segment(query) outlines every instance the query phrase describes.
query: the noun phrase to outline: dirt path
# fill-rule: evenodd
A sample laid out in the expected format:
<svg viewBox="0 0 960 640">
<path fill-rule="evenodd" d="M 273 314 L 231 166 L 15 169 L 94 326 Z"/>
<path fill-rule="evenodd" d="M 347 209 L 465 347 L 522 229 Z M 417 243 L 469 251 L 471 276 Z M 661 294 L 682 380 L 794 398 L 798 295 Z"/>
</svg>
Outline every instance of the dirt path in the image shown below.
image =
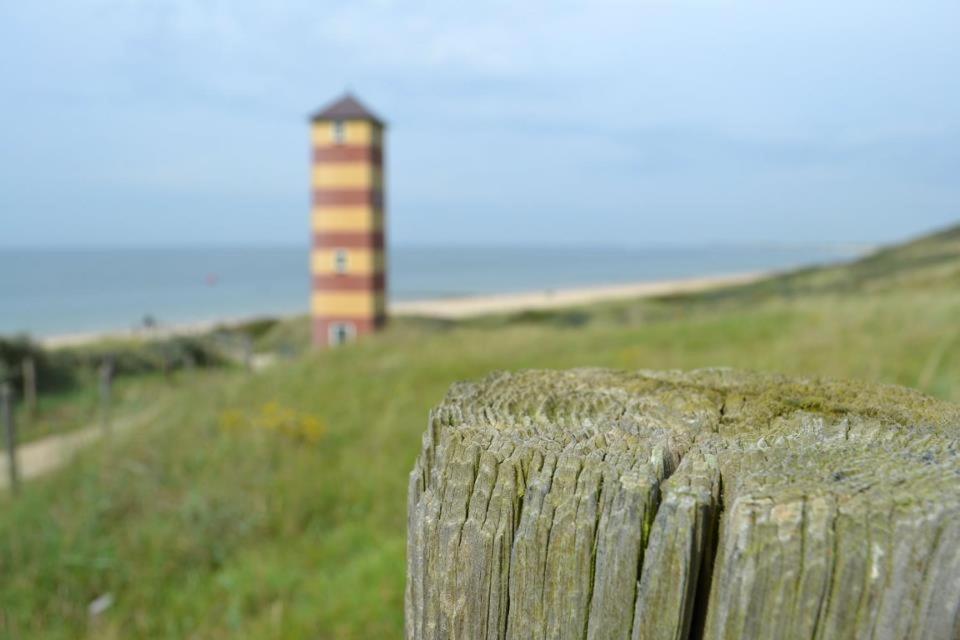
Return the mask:
<svg viewBox="0 0 960 640">
<path fill-rule="evenodd" d="M 99 424 L 61 435 L 51 436 L 22 445 L 17 450 L 17 464 L 21 481 L 27 480 L 51 471 L 65 463 L 78 451 L 99 439 L 103 436 L 103 429 Z M 141 425 L 155 417 L 160 412 L 157 406 L 141 412 L 115 420 L 111 427 L 111 433 L 116 434 Z M 0 489 L 7 489 L 9 482 L 8 464 L 5 450 L 0 461 Z"/>
</svg>

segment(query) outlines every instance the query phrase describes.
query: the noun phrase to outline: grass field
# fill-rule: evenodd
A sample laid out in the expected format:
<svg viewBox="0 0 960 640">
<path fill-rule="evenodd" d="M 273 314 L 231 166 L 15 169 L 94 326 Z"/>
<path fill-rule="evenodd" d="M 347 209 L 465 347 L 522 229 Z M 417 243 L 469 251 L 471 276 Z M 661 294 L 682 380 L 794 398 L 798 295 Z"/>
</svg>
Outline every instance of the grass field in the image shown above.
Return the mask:
<svg viewBox="0 0 960 640">
<path fill-rule="evenodd" d="M 802 272 L 756 284 L 701 295 L 603 305 L 594 308 L 493 317 L 458 323 L 402 320 L 377 337 L 335 351 L 306 355 L 253 375 L 232 368 L 184 373 L 178 385 L 159 387 L 151 401 L 163 404 L 162 416 L 143 429 L 89 451 L 56 474 L 29 485 L 17 501 L 0 496 L 0 636 L 15 638 L 393 638 L 402 636 L 406 483 L 430 409 L 453 381 L 482 376 L 492 370 L 549 367 L 681 368 L 729 366 L 814 376 L 849 377 L 914 386 L 939 397 L 960 400 L 960 227 L 846 266 Z M 115 603 L 96 619 L 88 616 L 88 603 L 109 592 Z M 285 336 L 306 336 L 302 321 L 276 329 Z"/>
</svg>

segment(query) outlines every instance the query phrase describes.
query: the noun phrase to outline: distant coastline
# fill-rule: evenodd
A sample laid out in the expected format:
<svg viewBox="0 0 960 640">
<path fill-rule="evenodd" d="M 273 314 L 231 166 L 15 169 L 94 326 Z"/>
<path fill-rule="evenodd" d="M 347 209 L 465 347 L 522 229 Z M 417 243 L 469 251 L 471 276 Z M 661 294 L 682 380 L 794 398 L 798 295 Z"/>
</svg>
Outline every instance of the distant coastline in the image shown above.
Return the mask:
<svg viewBox="0 0 960 640">
<path fill-rule="evenodd" d="M 493 314 L 553 309 L 611 301 L 698 292 L 720 287 L 751 283 L 773 275 L 775 271 L 763 271 L 714 276 L 560 289 L 486 295 L 462 296 L 446 298 L 395 302 L 390 304 L 390 315 L 397 317 L 426 317 L 444 319 L 463 319 Z M 150 340 L 203 334 L 218 329 L 260 320 L 293 318 L 303 314 L 282 313 L 234 317 L 148 328 L 136 328 L 59 334 L 38 338 L 38 342 L 49 349 L 77 346 L 111 340 Z"/>
<path fill-rule="evenodd" d="M 260 320 L 271 320 L 297 317 L 304 314 L 288 313 L 260 314 L 248 316 L 225 317 L 221 319 L 159 325 L 155 327 L 134 327 L 123 329 L 108 329 L 97 331 L 66 333 L 35 337 L 34 340 L 43 347 L 53 349 L 80 346 L 107 341 L 141 341 L 158 340 L 175 337 L 192 336 L 208 333 L 220 328 L 227 328 Z"/>
<path fill-rule="evenodd" d="M 83 342 L 105 335 L 134 338 L 163 335 L 165 331 L 204 332 L 219 324 L 243 322 L 250 319 L 307 314 L 309 308 L 310 276 L 306 252 L 300 247 L 285 248 L 130 250 L 36 250 L 0 251 L 0 335 L 29 334 L 35 338 L 60 344 Z M 718 274 L 755 274 L 840 262 L 863 255 L 863 247 L 785 246 L 772 247 L 651 247 L 643 248 L 399 247 L 389 251 L 388 294 L 393 313 L 419 313 L 445 317 L 522 308 L 544 308 L 548 305 L 587 303 L 605 295 L 642 294 L 650 284 L 711 278 Z"/>
</svg>

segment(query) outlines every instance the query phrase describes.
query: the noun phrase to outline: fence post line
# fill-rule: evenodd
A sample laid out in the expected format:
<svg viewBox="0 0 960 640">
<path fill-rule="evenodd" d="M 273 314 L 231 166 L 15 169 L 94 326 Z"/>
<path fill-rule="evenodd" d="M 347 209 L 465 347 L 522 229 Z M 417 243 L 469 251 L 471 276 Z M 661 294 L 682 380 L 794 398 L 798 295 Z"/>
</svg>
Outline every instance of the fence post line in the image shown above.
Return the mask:
<svg viewBox="0 0 960 640">
<path fill-rule="evenodd" d="M 101 425 L 105 435 L 110 434 L 110 409 L 113 368 L 112 362 L 108 359 L 101 364 L 99 374 Z"/>
<path fill-rule="evenodd" d="M 23 397 L 27 415 L 32 418 L 35 416 L 37 407 L 37 384 L 36 367 L 34 359 L 28 356 L 22 361 L 23 393 Z"/>
<path fill-rule="evenodd" d="M 0 385 L 0 418 L 4 424 L 5 444 L 8 464 L 9 484 L 12 493 L 16 494 L 19 490 L 19 478 L 16 449 L 17 445 L 16 428 L 14 423 L 12 389 L 9 383 L 5 382 Z"/>
</svg>

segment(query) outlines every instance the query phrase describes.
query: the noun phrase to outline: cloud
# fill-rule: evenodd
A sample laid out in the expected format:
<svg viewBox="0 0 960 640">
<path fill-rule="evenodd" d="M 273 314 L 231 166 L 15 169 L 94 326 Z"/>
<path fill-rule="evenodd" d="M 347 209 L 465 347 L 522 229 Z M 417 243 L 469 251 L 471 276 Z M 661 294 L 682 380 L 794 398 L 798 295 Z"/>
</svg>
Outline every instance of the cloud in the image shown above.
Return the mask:
<svg viewBox="0 0 960 640">
<path fill-rule="evenodd" d="M 99 218 L 119 220 L 139 193 L 146 209 L 165 192 L 183 207 L 195 202 L 199 215 L 228 215 L 240 196 L 275 205 L 269 216 L 249 207 L 236 216 L 234 233 L 256 239 L 285 219 L 291 241 L 298 241 L 306 193 L 306 113 L 350 85 L 391 121 L 391 199 L 398 238 L 440 241 L 463 230 L 491 239 L 523 211 L 517 232 L 539 237 L 540 216 L 562 210 L 551 229 L 560 236 L 581 237 L 580 219 L 589 211 L 592 235 L 617 239 L 625 224 L 651 229 L 666 238 L 739 229 L 769 238 L 785 225 L 771 211 L 807 212 L 820 222 L 807 232 L 838 236 L 860 232 L 862 211 L 873 211 L 877 235 L 900 225 L 903 214 L 920 226 L 958 215 L 960 192 L 955 182 L 960 134 L 960 48 L 955 37 L 960 5 L 951 0 L 920 0 L 916 2 L 766 2 L 759 0 L 557 1 L 467 3 L 360 0 L 268 2 L 264 0 L 222 1 L 52 0 L 0 5 L 0 118 L 17 126 L 0 129 L 0 187 L 9 212 L 43 200 L 43 218 L 2 222 L 13 240 L 36 236 L 77 211 L 49 196 L 50 191 L 109 207 L 111 189 L 123 194 L 113 211 L 98 211 Z M 623 211 L 650 210 L 675 212 L 655 224 L 623 218 Z M 450 228 L 448 213 L 453 209 L 485 212 L 482 217 L 460 216 L 461 230 Z M 156 237 L 177 238 L 173 223 Z M 714 223 L 718 215 L 736 226 Z"/>
</svg>

